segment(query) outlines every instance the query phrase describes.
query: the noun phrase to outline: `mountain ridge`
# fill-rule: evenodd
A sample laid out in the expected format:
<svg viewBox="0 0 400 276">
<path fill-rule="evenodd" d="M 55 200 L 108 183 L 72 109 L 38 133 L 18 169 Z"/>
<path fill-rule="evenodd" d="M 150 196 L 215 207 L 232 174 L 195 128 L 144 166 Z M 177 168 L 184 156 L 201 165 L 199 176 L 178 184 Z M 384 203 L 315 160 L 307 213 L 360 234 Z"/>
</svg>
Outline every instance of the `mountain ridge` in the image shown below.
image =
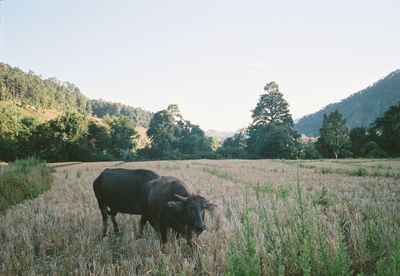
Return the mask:
<svg viewBox="0 0 400 276">
<path fill-rule="evenodd" d="M 391 106 L 396 105 L 400 100 L 400 69 L 396 69 L 384 77 L 365 88 L 345 98 L 338 102 L 329 104 L 318 111 L 302 117 L 298 121 L 295 125 L 295 129 L 299 132 L 308 136 L 319 136 L 319 129 L 322 125 L 323 115 L 332 112 L 337 109 L 343 116 L 346 120 L 347 126 L 351 129 L 355 127 L 362 127 L 367 128 Z"/>
</svg>

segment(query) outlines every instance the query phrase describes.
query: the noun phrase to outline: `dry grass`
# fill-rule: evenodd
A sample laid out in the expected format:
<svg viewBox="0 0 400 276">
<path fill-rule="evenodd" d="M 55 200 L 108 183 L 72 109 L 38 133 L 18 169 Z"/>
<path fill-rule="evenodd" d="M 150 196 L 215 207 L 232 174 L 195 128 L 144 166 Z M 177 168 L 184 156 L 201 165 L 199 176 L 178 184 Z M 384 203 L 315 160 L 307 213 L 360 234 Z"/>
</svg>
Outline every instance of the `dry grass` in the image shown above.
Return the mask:
<svg viewBox="0 0 400 276">
<path fill-rule="evenodd" d="M 123 163 L 85 163 L 56 168 L 55 181 L 52 189 L 38 198 L 13 207 L 0 217 L 0 275 L 21 274 L 77 274 L 81 275 L 182 274 L 205 274 L 212 275 L 245 273 L 286 274 L 348 274 L 395 271 L 400 252 L 400 189 L 399 180 L 393 177 L 375 175 L 354 176 L 341 172 L 364 167 L 367 171 L 376 170 L 399 172 L 400 161 L 390 160 L 301 161 L 300 164 L 275 160 L 226 160 L 222 161 L 196 160 Z M 205 218 L 208 230 L 195 240 L 200 246 L 193 255 L 183 240 L 169 243 L 164 253 L 160 252 L 158 235 L 148 226 L 145 231 L 145 238 L 137 241 L 138 217 L 119 214 L 117 218 L 122 232 L 120 236 L 111 235 L 106 239 L 100 239 L 101 218 L 92 188 L 92 182 L 105 167 L 143 168 L 155 170 L 158 174 L 175 176 L 186 182 L 195 193 L 200 193 L 215 202 L 219 207 Z M 321 173 L 320 168 L 330 168 L 333 173 Z"/>
</svg>

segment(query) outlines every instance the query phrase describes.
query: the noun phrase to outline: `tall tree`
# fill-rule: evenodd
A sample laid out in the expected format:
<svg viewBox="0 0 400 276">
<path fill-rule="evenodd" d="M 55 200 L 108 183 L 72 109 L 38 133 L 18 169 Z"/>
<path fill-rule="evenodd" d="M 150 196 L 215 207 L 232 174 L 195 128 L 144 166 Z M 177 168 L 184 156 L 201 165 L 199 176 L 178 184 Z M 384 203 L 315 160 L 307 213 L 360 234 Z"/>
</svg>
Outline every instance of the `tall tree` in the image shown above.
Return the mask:
<svg viewBox="0 0 400 276">
<path fill-rule="evenodd" d="M 350 146 L 350 141 L 347 127 L 346 126 L 346 119 L 342 118 L 342 114 L 337 110 L 336 110 L 328 115 L 324 114 L 323 124 L 320 130 L 320 136 L 317 142 L 317 147 L 321 154 L 328 158 L 333 157 L 336 159 L 339 157 L 344 157 L 348 154 L 348 150 Z"/>
<path fill-rule="evenodd" d="M 293 129 L 293 120 L 291 114 L 289 113 L 287 101 L 283 98 L 283 94 L 279 90 L 278 84 L 274 82 L 271 82 L 265 85 L 264 91 L 267 93 L 261 95 L 256 107 L 252 112 L 253 123 L 248 129 L 247 149 L 252 156 L 259 158 L 294 158 L 298 156 L 299 142 L 300 135 Z"/>
<path fill-rule="evenodd" d="M 279 90 L 279 85 L 275 82 L 271 82 L 266 84 L 263 90 L 267 93 L 261 95 L 259 100 L 255 108 L 252 112 L 253 125 L 263 125 L 272 123 L 279 124 L 284 124 L 290 127 L 293 127 L 293 120 L 288 108 L 289 106 L 287 102 L 283 97 L 283 94 Z"/>
</svg>

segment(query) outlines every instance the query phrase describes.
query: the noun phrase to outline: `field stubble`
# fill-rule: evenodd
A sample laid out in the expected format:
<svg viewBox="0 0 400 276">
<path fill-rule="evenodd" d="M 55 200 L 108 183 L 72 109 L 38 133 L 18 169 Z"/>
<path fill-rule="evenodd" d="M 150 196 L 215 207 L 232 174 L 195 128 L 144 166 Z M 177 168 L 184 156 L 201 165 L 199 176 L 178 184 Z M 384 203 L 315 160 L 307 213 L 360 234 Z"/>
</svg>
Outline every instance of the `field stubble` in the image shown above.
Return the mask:
<svg viewBox="0 0 400 276">
<path fill-rule="evenodd" d="M 400 189 L 399 180 L 394 177 L 365 175 L 361 176 L 339 173 L 338 167 L 399 171 L 400 161 L 384 160 L 367 162 L 339 163 L 330 161 L 306 162 L 289 162 L 274 160 L 227 160 L 221 161 L 205 160 L 122 163 L 83 163 L 56 168 L 55 181 L 52 189 L 36 199 L 14 206 L 0 217 L 0 274 L 46 274 L 115 275 L 140 274 L 206 274 L 210 275 L 233 274 L 322 274 L 329 275 L 367 273 L 389 274 L 399 272 L 400 254 Z M 186 182 L 194 193 L 199 193 L 213 201 L 218 206 L 214 212 L 206 215 L 207 230 L 195 240 L 199 246 L 193 255 L 183 239 L 168 244 L 164 252 L 160 251 L 159 238 L 150 226 L 146 226 L 144 239 L 137 239 L 139 217 L 120 214 L 116 217 L 123 233 L 117 236 L 110 232 L 108 238 L 101 239 L 101 217 L 92 189 L 92 182 L 105 167 L 143 168 L 151 169 L 162 175 L 172 175 Z M 323 173 L 321 168 L 331 168 L 334 173 Z"/>
</svg>

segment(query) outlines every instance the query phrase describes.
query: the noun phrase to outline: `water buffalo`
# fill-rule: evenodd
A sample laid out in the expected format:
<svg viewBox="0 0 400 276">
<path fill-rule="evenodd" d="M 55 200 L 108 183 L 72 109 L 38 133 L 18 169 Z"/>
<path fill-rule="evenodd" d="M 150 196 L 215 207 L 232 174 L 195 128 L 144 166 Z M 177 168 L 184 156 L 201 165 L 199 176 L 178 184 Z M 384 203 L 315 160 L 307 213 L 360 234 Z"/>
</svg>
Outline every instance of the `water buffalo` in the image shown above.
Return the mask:
<svg viewBox="0 0 400 276">
<path fill-rule="evenodd" d="M 149 191 L 148 184 L 151 181 L 160 177 L 159 175 L 152 171 L 140 169 L 119 169 L 105 169 L 93 183 L 94 192 L 97 199 L 103 220 L 103 236 L 105 236 L 107 232 L 107 214 L 111 214 L 111 220 L 113 224 L 115 233 L 119 231 L 117 223 L 115 219 L 117 213 L 136 214 L 141 215 L 146 213 L 147 207 L 147 199 Z M 140 237 L 143 233 L 143 228 L 147 220 L 141 220 L 139 232 Z"/>
<path fill-rule="evenodd" d="M 192 195 L 187 186 L 180 180 L 176 178 L 162 176 L 149 183 L 150 187 L 150 191 L 148 197 L 148 202 L 147 211 L 145 219 L 149 221 L 153 228 L 160 233 L 162 245 L 167 242 L 167 230 L 172 229 L 178 234 L 183 235 L 186 239 L 189 246 L 193 246 L 192 238 L 194 233 L 198 235 L 202 233 L 206 227 L 204 223 L 204 214 L 206 209 L 209 210 L 213 209 L 215 205 L 203 197 L 198 195 Z"/>
<path fill-rule="evenodd" d="M 178 234 L 183 235 L 187 240 L 188 244 L 192 247 L 193 243 L 192 240 L 193 234 L 200 234 L 205 230 L 204 217 L 204 213 L 206 209 L 211 210 L 215 205 L 199 195 L 193 195 L 185 184 L 179 179 L 172 177 L 160 176 L 152 171 L 148 170 L 106 169 L 100 175 L 93 183 L 94 190 L 103 219 L 103 235 L 107 234 L 107 213 L 111 214 L 111 218 L 115 232 L 119 232 L 115 217 L 117 213 L 137 214 L 142 215 L 140 222 L 139 236 L 143 236 L 143 227 L 148 220 L 153 228 L 160 233 L 162 245 L 167 241 L 167 230 L 172 229 Z"/>
</svg>

